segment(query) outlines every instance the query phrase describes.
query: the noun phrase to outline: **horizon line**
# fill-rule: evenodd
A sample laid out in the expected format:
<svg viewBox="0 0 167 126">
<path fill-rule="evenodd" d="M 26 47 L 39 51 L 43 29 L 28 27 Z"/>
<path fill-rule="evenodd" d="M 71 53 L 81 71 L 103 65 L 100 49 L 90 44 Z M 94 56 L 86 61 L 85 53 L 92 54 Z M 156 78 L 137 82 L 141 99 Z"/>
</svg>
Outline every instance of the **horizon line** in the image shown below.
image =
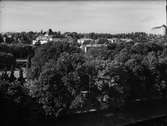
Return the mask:
<svg viewBox="0 0 167 126">
<path fill-rule="evenodd" d="M 43 1 L 41 2 L 46 1 L 46 2 L 53 1 L 53 2 L 56 1 L 54 2 L 60 1 L 58 2 L 65 1 L 79 1 L 77 2 L 82 1 L 139 1 L 143 2 L 148 1 L 167 1 L 165 0 L 0 0 L 0 2 L 11 1 L 22 1 L 27 2 L 32 1 L 30 2 L 37 1 Z"/>
</svg>

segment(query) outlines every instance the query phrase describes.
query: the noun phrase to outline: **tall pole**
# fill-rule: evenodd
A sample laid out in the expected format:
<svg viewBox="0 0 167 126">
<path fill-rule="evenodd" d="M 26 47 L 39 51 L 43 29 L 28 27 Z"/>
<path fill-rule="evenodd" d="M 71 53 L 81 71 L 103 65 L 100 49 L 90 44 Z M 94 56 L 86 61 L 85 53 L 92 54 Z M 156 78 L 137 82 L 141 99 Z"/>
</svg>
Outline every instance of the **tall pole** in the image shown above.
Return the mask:
<svg viewBox="0 0 167 126">
<path fill-rule="evenodd" d="M 165 18 L 166 22 L 165 27 L 166 25 L 165 30 L 165 37 L 167 34 L 167 0 L 166 1 L 166 16 L 165 14 L 166 17 Z"/>
<path fill-rule="evenodd" d="M 166 18 L 165 16 L 166 20 L 166 27 L 167 25 L 167 0 L 166 1 Z"/>
</svg>

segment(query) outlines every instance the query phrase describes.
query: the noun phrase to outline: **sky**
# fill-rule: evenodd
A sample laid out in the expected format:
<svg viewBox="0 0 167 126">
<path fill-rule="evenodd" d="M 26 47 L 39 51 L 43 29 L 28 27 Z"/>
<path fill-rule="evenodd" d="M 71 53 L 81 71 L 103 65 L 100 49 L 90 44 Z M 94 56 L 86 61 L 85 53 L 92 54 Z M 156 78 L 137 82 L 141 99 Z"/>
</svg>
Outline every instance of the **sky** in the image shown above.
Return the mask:
<svg viewBox="0 0 167 126">
<path fill-rule="evenodd" d="M 33 1 L 29 2 L 23 1 L 15 1 L 9 0 L 11 1 L 0 1 L 0 32 L 13 32 L 30 31 L 34 31 L 47 30 L 50 28 L 55 31 L 68 32 L 84 32 L 113 33 L 136 32 L 161 33 L 163 33 L 163 30 L 152 30 L 152 27 L 158 26 L 166 23 L 165 14 L 165 0 L 148 0 L 144 1 L 134 0 L 122 0 L 116 1 L 112 0 L 100 1 L 71 1 L 73 0 L 61 1 L 58 0 L 54 1 Z"/>
</svg>

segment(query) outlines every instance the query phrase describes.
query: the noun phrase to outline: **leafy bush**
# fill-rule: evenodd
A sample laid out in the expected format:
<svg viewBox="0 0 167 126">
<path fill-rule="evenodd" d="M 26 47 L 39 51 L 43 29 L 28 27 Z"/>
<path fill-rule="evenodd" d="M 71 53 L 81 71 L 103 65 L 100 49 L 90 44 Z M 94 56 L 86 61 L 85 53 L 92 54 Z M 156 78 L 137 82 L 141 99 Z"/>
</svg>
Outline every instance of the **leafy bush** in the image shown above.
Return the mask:
<svg viewBox="0 0 167 126">
<path fill-rule="evenodd" d="M 8 53 L 0 52 L 0 68 L 6 68 L 4 67 L 8 68 L 8 69 L 13 67 L 14 68 L 16 64 L 16 60 L 14 56 L 13 55 L 13 54 Z"/>
<path fill-rule="evenodd" d="M 12 82 L 10 83 L 6 81 L 0 81 L 0 99 L 1 103 L 0 105 L 1 117 L 4 117 L 4 121 L 8 123 L 7 124 L 7 125 L 12 124 L 12 122 L 8 122 L 10 120 L 17 122 L 25 122 L 26 124 L 26 121 L 33 122 L 43 118 L 44 115 L 40 105 L 33 98 L 28 95 L 28 89 L 26 88 L 18 82 Z"/>
<path fill-rule="evenodd" d="M 17 58 L 28 58 L 26 57 L 31 56 L 31 58 L 34 54 L 34 48 L 33 47 L 29 45 L 19 44 L 9 44 L 11 45 L 7 44 L 0 44 L 0 52 L 2 52 L 9 53 L 13 55 Z"/>
</svg>

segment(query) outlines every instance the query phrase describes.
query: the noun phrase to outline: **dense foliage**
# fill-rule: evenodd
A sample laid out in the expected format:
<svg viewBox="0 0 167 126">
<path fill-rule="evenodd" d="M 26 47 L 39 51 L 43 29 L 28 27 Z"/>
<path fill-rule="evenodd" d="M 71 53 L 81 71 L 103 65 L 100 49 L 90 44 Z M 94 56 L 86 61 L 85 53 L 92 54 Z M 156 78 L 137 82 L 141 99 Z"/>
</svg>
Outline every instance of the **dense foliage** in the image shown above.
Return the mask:
<svg viewBox="0 0 167 126">
<path fill-rule="evenodd" d="M 34 54 L 34 48 L 33 47 L 29 45 L 19 44 L 9 44 L 11 45 L 2 43 L 1 45 L 0 43 L 0 52 L 10 53 L 14 55 L 16 57 L 14 58 L 19 58 L 24 59 L 30 56 L 31 58 Z"/>
<path fill-rule="evenodd" d="M 1 100 L 0 109 L 1 113 L 0 114 L 1 118 L 1 122 L 3 126 L 16 125 L 31 125 L 37 121 L 40 120 L 42 120 L 44 115 L 41 107 L 37 102 L 36 100 L 29 96 L 28 92 L 29 92 L 27 88 L 18 81 L 8 82 L 10 81 L 5 80 L 1 80 L 0 83 L 0 102 Z"/>
<path fill-rule="evenodd" d="M 3 68 L 9 69 L 14 68 L 16 64 L 16 58 L 10 53 L 8 53 L 0 52 L 0 69 L 5 69 Z"/>
<path fill-rule="evenodd" d="M 117 110 L 127 102 L 132 101 L 160 98 L 165 98 L 167 95 L 167 56 L 166 37 L 159 35 L 154 35 L 143 33 L 120 34 L 114 35 L 109 34 L 91 33 L 86 34 L 78 33 L 62 33 L 49 30 L 53 34 L 61 39 L 66 36 L 70 36 L 75 39 L 86 37 L 94 39 L 101 38 L 97 43 L 103 43 L 109 38 L 117 37 L 118 38 L 129 38 L 134 41 L 128 42 L 108 43 L 107 46 L 100 48 L 92 48 L 86 53 L 83 52 L 76 43 L 63 40 L 64 41 L 50 42 L 33 48 L 23 44 L 0 44 L 0 51 L 3 52 L 0 56 L 8 58 L 12 56 L 18 58 L 22 58 L 33 57 L 31 67 L 27 72 L 27 78 L 28 80 L 23 83 L 17 82 L 19 79 L 13 81 L 3 80 L 2 85 L 0 83 L 1 97 L 10 97 L 14 102 L 29 105 L 23 100 L 30 98 L 32 103 L 36 102 L 41 105 L 46 117 L 51 117 L 53 118 L 66 115 L 77 112 L 81 112 L 88 111 L 93 108 L 97 110 L 101 110 L 107 108 L 113 108 L 110 110 Z M 31 32 L 32 33 L 27 33 L 31 36 L 28 40 L 36 37 L 40 34 L 45 34 L 40 32 L 39 34 Z M 2 41 L 4 35 L 0 35 L 0 40 Z M 19 37 L 19 33 L 12 35 Z M 23 37 L 26 33 L 22 33 Z"/>
<path fill-rule="evenodd" d="M 145 42 L 136 42 L 122 43 L 124 42 L 110 44 L 106 47 L 102 49 L 93 49 L 84 54 L 77 46 L 67 42 L 60 42 L 58 43 L 49 43 L 45 45 L 40 46 L 36 51 L 35 55 L 32 61 L 31 75 L 30 77 L 31 79 L 29 87 L 31 91 L 31 95 L 37 98 L 40 104 L 42 104 L 47 116 L 48 115 L 56 116 L 61 115 L 68 114 L 75 111 L 83 111 L 88 110 L 92 108 L 101 109 L 103 108 L 103 102 L 110 106 L 118 108 L 125 104 L 128 100 L 145 99 L 151 99 L 155 98 L 166 97 L 166 86 L 167 81 L 165 77 L 167 75 L 166 54 L 167 47 L 161 42 L 155 42 L 151 41 Z M 86 96 L 81 92 L 87 91 Z"/>
</svg>

